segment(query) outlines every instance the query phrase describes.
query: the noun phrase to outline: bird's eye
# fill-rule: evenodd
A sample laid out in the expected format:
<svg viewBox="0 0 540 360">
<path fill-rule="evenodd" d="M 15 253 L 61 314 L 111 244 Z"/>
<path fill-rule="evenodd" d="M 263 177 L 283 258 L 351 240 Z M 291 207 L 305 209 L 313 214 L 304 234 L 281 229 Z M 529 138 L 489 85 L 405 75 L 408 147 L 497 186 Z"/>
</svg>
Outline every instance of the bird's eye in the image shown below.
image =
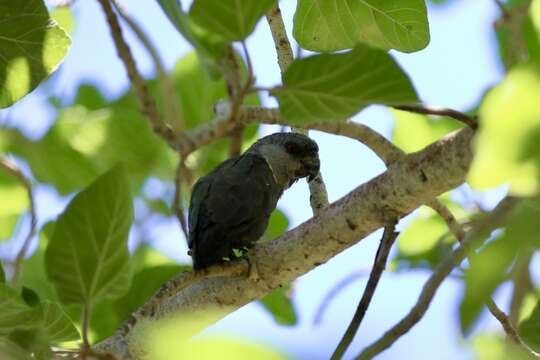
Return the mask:
<svg viewBox="0 0 540 360">
<path fill-rule="evenodd" d="M 286 151 L 290 154 L 296 154 L 299 152 L 299 148 L 297 144 L 292 142 L 289 142 L 285 144 Z"/>
</svg>

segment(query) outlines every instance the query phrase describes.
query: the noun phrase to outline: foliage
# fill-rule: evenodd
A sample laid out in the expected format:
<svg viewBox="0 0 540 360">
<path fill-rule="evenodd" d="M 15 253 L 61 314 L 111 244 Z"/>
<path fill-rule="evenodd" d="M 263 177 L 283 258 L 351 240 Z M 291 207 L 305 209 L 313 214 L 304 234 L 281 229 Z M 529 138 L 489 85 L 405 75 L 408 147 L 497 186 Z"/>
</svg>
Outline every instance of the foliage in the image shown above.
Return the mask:
<svg viewBox="0 0 540 360">
<path fill-rule="evenodd" d="M 39 138 L 10 124 L 0 126 L 0 150 L 21 167 L 35 189 L 47 189 L 68 206 L 55 219 L 38 227 L 37 247 L 23 262 L 19 283 L 13 280 L 14 261 L 0 268 L 0 359 L 50 359 L 53 346 L 78 347 L 82 336 L 88 334 L 92 344 L 109 336 L 168 279 L 191 268 L 154 251 L 147 234 L 157 222 L 175 220 L 173 197 L 179 159 L 185 164 L 182 182 L 183 199 L 189 198 L 189 189 L 194 180 L 227 159 L 236 139 L 230 133 L 182 158 L 155 133 L 145 114 L 140 112 L 138 95 L 130 88 L 113 100 L 96 83 L 80 83 L 71 102 L 51 94 L 55 119 Z M 490 235 L 489 241 L 454 274 L 465 284 L 459 308 L 461 330 L 469 335 L 485 304 L 499 286 L 512 278 L 520 251 L 539 251 L 540 185 L 540 0 L 509 0 L 494 28 L 506 76 L 477 103 L 479 124 L 474 143 L 475 157 L 467 180 L 477 191 L 508 184 L 510 194 L 523 198 L 506 223 Z M 265 90 L 279 102 L 279 112 L 291 124 L 340 123 L 371 105 L 395 106 L 421 103 L 413 81 L 388 51 L 411 53 L 424 49 L 430 42 L 428 11 L 425 0 L 298 0 L 291 33 L 302 49 L 314 52 L 293 62 L 283 74 L 282 83 Z M 278 2 L 274 0 L 195 0 L 186 12 L 178 0 L 156 0 L 173 27 L 195 50 L 178 59 L 169 76 L 180 113 L 169 125 L 176 134 L 205 127 L 214 121 L 213 105 L 230 96 L 231 85 L 226 64 L 238 61 L 238 80 L 244 83 L 251 64 L 230 48 L 232 42 L 244 42 Z M 48 10 L 43 0 L 19 0 L 0 3 L 0 108 L 10 107 L 41 84 L 43 90 L 56 79 L 45 82 L 61 64 L 71 44 L 70 34 L 79 25 L 67 7 Z M 284 359 L 275 351 L 234 339 L 204 336 L 187 342 L 194 333 L 224 315 L 224 309 L 187 319 L 174 318 L 146 340 L 152 358 L 239 358 Z M 431 209 L 422 206 L 400 234 L 394 262 L 397 270 L 435 269 L 457 244 L 445 221 Z M 415 152 L 464 125 L 450 118 L 392 110 L 395 122 L 391 141 L 406 153 Z M 29 195 L 20 180 L 0 168 L 0 241 L 15 242 L 26 235 L 30 210 Z M 289 283 L 259 301 L 280 325 L 295 326 L 299 320 L 289 294 L 295 285 Z M 525 358 L 521 352 L 496 337 L 481 335 L 472 341 L 479 359 Z M 486 212 L 471 201 L 458 201 L 447 193 L 440 198 L 467 231 Z M 539 352 L 540 305 L 518 325 L 519 333 L 528 345 Z M 262 241 L 270 241 L 282 235 L 290 227 L 286 214 L 276 209 Z M 162 93 L 162 80 L 157 76 L 144 81 L 161 114 L 168 110 L 170 99 Z M 238 147 L 245 149 L 257 138 L 257 123 L 241 128 Z M 242 103 L 260 106 L 257 92 L 250 88 Z M 444 8 L 454 1 L 432 0 L 428 3 Z M 128 251 L 128 238 L 142 242 Z"/>
</svg>

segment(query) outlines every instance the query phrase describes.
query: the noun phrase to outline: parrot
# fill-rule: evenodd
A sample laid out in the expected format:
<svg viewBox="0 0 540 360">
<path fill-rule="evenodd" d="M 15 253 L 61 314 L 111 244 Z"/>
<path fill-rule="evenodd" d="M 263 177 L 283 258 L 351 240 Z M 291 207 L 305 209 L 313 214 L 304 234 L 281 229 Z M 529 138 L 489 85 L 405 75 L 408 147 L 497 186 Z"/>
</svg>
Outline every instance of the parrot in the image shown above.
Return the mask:
<svg viewBox="0 0 540 360">
<path fill-rule="evenodd" d="M 299 179 L 307 177 L 309 182 L 319 174 L 320 163 L 317 143 L 303 134 L 279 132 L 264 137 L 258 140 L 241 155 L 224 161 L 208 174 L 198 179 L 192 189 L 188 217 L 189 230 L 188 239 L 189 253 L 192 257 L 194 270 L 201 269 L 239 257 L 238 253 L 240 249 L 248 249 L 263 235 L 268 225 L 270 216 L 283 192 Z"/>
</svg>

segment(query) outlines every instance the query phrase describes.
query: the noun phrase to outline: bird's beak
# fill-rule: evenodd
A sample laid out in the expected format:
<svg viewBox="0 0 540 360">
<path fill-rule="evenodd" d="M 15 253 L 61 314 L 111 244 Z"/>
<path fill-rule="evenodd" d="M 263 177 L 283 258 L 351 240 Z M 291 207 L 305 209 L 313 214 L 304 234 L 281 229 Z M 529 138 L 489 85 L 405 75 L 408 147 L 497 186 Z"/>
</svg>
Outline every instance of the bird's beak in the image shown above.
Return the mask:
<svg viewBox="0 0 540 360">
<path fill-rule="evenodd" d="M 318 157 L 309 157 L 311 158 L 307 158 L 302 161 L 304 168 L 306 171 L 308 178 L 308 182 L 310 182 L 318 175 L 320 168 L 320 161 Z"/>
</svg>

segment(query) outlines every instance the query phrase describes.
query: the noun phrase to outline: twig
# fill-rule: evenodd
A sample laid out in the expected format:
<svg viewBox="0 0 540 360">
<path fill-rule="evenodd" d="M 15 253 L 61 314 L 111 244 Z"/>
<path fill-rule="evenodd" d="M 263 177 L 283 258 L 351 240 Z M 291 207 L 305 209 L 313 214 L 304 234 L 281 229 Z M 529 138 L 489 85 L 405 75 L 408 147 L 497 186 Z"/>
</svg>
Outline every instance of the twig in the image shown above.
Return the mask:
<svg viewBox="0 0 540 360">
<path fill-rule="evenodd" d="M 11 281 L 12 287 L 18 287 L 19 280 L 22 270 L 24 258 L 29 247 L 32 239 L 36 231 L 37 219 L 33 194 L 31 181 L 28 179 L 16 165 L 5 158 L 0 158 L 0 167 L 6 171 L 10 175 L 17 179 L 26 190 L 29 203 L 30 220 L 29 231 L 19 251 L 16 256 L 13 266 L 13 275 Z"/>
<path fill-rule="evenodd" d="M 510 12 L 504 3 L 500 0 L 494 0 L 495 3 L 500 10 L 502 14 L 505 19 L 509 19 L 511 17 L 511 13 Z"/>
<path fill-rule="evenodd" d="M 444 116 L 452 118 L 461 122 L 467 125 L 473 129 L 476 129 L 478 126 L 478 120 L 476 116 L 470 116 L 466 114 L 452 109 L 446 108 L 440 108 L 432 107 L 417 105 L 403 105 L 399 106 L 394 106 L 394 108 L 399 110 L 416 113 L 429 115 Z"/>
<path fill-rule="evenodd" d="M 363 294 L 353 317 L 343 337 L 334 352 L 331 358 L 333 360 L 337 360 L 341 359 L 343 355 L 352 342 L 365 315 L 373 296 L 381 276 L 386 266 L 386 262 L 391 248 L 398 235 L 395 231 L 396 221 L 391 224 L 385 226 L 383 235 L 376 254 L 373 267 L 371 272 Z"/>
<path fill-rule="evenodd" d="M 154 63 L 158 78 L 158 83 L 161 87 L 161 91 L 163 95 L 165 104 L 165 123 L 169 125 L 177 125 L 176 130 L 180 131 L 184 130 L 184 123 L 182 115 L 180 103 L 177 99 L 175 89 L 166 71 L 162 61 L 155 47 L 137 22 L 128 15 L 120 5 L 117 0 L 111 1 L 120 16 L 132 30 L 148 52 Z"/>
<path fill-rule="evenodd" d="M 160 136 L 172 147 L 176 149 L 178 141 L 175 133 L 171 128 L 162 122 L 154 99 L 151 95 L 144 81 L 138 71 L 130 49 L 123 37 L 121 28 L 117 18 L 111 6 L 110 0 L 98 0 L 106 16 L 117 51 L 118 55 L 125 65 L 128 76 L 134 87 L 141 107 L 141 111 L 146 115 L 154 131 Z"/>
<path fill-rule="evenodd" d="M 118 330 L 125 339 L 136 323 L 144 319 L 149 319 L 154 318 L 158 311 L 159 306 L 166 301 L 169 297 L 194 283 L 194 282 L 203 278 L 220 277 L 248 276 L 250 268 L 247 260 L 242 258 L 228 263 L 216 264 L 206 268 L 195 271 L 184 272 L 180 274 L 163 284 L 157 292 L 152 296 L 148 302 L 143 305 L 132 314 L 129 319 L 125 321 L 121 328 Z"/>
<path fill-rule="evenodd" d="M 279 6 L 277 2 L 275 8 L 270 11 L 266 16 L 272 35 L 277 53 L 278 63 L 282 75 L 292 63 L 294 59 L 293 53 L 287 34 Z M 327 190 L 321 173 L 320 172 L 308 183 L 310 191 L 310 202 L 312 209 L 314 215 L 318 214 L 321 210 L 329 204 Z M 304 129 L 299 129 L 293 126 L 292 131 L 304 134 L 304 135 L 309 136 L 308 131 Z"/>
<path fill-rule="evenodd" d="M 518 201 L 516 198 L 506 198 L 490 213 L 485 216 L 467 234 L 465 238 L 459 247 L 451 253 L 447 255 L 443 261 L 439 264 L 425 284 L 416 303 L 406 316 L 390 329 L 380 338 L 362 351 L 355 359 L 371 359 L 392 345 L 398 339 L 412 328 L 423 316 L 426 312 L 438 288 L 454 267 L 464 260 L 472 247 L 476 247 L 482 244 L 492 230 L 503 225 L 507 217 Z"/>
<path fill-rule="evenodd" d="M 266 14 L 266 18 L 270 28 L 274 42 L 277 55 L 278 64 L 282 73 L 288 68 L 293 61 L 293 52 L 286 32 L 285 27 L 279 6 L 277 3 L 276 7 Z"/>
<path fill-rule="evenodd" d="M 182 198 L 182 174 L 186 169 L 184 162 L 184 158 L 180 158 L 176 169 L 175 180 L 175 188 L 173 204 L 174 211 L 177 218 L 181 226 L 181 229 L 185 237 L 186 241 L 188 241 L 189 237 L 185 215 L 184 214 Z"/>
<path fill-rule="evenodd" d="M 324 314 L 328 306 L 335 296 L 340 293 L 343 289 L 351 284 L 355 281 L 367 274 L 367 271 L 356 271 L 343 278 L 336 284 L 331 288 L 320 303 L 318 309 L 316 310 L 313 322 L 313 325 L 317 325 L 321 323 Z"/>
</svg>

